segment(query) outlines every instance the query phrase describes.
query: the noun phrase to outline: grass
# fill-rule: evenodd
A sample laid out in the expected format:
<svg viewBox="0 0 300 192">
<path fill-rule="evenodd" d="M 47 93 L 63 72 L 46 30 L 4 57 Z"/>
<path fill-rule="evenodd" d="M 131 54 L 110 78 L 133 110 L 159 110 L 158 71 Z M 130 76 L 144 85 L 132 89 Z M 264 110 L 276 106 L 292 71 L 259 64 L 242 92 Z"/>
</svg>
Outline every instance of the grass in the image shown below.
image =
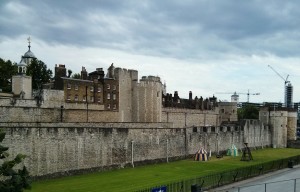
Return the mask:
<svg viewBox="0 0 300 192">
<path fill-rule="evenodd" d="M 284 149 L 267 149 L 252 151 L 252 153 L 254 160 L 249 162 L 240 161 L 240 157 L 225 157 L 221 159 L 212 158 L 210 161 L 204 162 L 198 162 L 191 159 L 183 160 L 174 162 L 143 166 L 132 168 L 126 168 L 118 170 L 109 171 L 61 178 L 34 182 L 31 191 L 34 192 L 55 192 L 59 191 L 78 192 L 110 191 L 111 192 L 116 191 L 120 192 L 125 191 L 132 191 L 158 185 L 195 177 L 202 176 L 243 167 L 262 163 L 274 160 L 300 155 L 300 149 L 291 149 L 288 148 Z"/>
</svg>

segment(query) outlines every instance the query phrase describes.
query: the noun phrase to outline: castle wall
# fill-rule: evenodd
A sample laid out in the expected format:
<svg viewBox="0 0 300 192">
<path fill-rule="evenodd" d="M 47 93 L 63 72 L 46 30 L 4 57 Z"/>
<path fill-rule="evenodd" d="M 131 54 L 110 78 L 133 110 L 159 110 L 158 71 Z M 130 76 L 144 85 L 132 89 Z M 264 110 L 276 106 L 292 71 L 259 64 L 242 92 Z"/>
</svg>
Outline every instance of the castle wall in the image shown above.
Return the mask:
<svg viewBox="0 0 300 192">
<path fill-rule="evenodd" d="M 270 144 L 269 138 L 270 132 L 266 130 L 259 131 L 259 124 L 254 124 L 249 122 L 247 133 L 240 129 L 235 129 L 231 127 L 227 129 L 216 129 L 199 127 L 195 128 L 173 128 L 172 123 L 0 123 L 0 128 L 4 129 L 7 134 L 2 145 L 9 147 L 10 158 L 20 153 L 27 155 L 24 163 L 29 170 L 31 175 L 36 176 L 49 175 L 58 173 L 67 174 L 73 171 L 97 169 L 101 170 L 110 167 L 123 167 L 126 165 L 130 165 L 132 161 L 137 164 L 144 161 L 150 162 L 156 160 L 167 161 L 168 158 L 184 157 L 188 155 L 192 155 L 202 147 L 209 151 L 215 152 L 227 150 L 234 143 L 239 149 L 243 147 L 244 139 L 246 134 L 251 147 L 259 147 Z M 249 134 L 254 125 L 256 131 Z"/>
<path fill-rule="evenodd" d="M 162 85 L 160 81 L 159 77 L 156 77 L 151 76 L 147 77 L 143 77 L 143 79 L 139 83 L 134 86 L 133 92 L 133 96 L 135 99 L 133 101 L 133 108 L 132 112 L 133 114 L 132 118 L 133 122 L 161 122 L 162 94 Z"/>
<path fill-rule="evenodd" d="M 218 107 L 213 110 L 204 110 L 206 111 L 188 109 L 170 108 L 162 108 L 162 122 L 172 122 L 174 123 L 174 127 L 180 127 L 178 128 L 197 126 L 219 126 L 219 124 Z"/>
<path fill-rule="evenodd" d="M 134 70 L 130 70 L 118 68 L 116 68 L 114 72 L 115 76 L 115 77 L 119 82 L 119 118 L 121 122 L 132 122 L 132 112 L 133 100 L 138 98 L 133 97 L 134 93 L 132 91 L 133 88 L 136 84 L 138 80 L 138 71 Z"/>
<path fill-rule="evenodd" d="M 36 100 L 30 100 L 7 98 L 2 98 L 0 101 L 0 122 L 64 122 L 119 122 L 119 113 L 116 111 L 104 111 L 104 106 L 96 104 L 88 104 L 88 107 L 86 104 L 68 103 L 61 103 L 55 100 L 47 102 L 42 102 L 41 106 L 37 106 Z M 51 95 L 48 96 L 51 98 Z"/>
<path fill-rule="evenodd" d="M 220 120 L 221 122 L 238 121 L 237 108 L 237 103 L 235 102 L 220 102 L 219 104 L 220 114 L 219 112 L 220 116 Z"/>
<path fill-rule="evenodd" d="M 287 140 L 297 140 L 296 131 L 297 133 L 297 112 L 288 112 L 287 123 Z"/>
<path fill-rule="evenodd" d="M 24 99 L 31 99 L 32 97 L 32 78 L 33 77 L 29 76 L 22 75 L 12 76 L 12 91 L 14 94 L 15 95 L 20 95 L 21 92 L 25 93 L 24 94 Z"/>
<path fill-rule="evenodd" d="M 273 147 L 277 148 L 285 148 L 287 145 L 287 125 L 288 121 L 287 120 L 288 112 L 286 111 L 270 111 L 270 123 L 273 128 L 273 136 L 272 134 L 273 140 Z"/>
</svg>

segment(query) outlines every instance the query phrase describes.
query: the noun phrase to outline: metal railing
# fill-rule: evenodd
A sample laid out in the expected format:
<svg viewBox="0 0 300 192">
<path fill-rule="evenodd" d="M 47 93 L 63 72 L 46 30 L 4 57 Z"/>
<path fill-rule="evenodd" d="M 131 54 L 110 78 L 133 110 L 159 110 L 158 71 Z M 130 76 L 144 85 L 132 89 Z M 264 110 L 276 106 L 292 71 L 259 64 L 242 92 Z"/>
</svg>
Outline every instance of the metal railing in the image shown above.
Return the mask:
<svg viewBox="0 0 300 192">
<path fill-rule="evenodd" d="M 238 187 L 237 189 L 229 190 L 231 192 L 253 192 L 251 191 L 260 192 L 295 192 L 300 191 L 300 183 L 299 185 L 300 178 L 295 178 L 297 179 L 293 179 L 278 181 L 271 182 L 258 184 L 246 186 Z"/>
<path fill-rule="evenodd" d="M 168 192 L 191 192 L 191 185 L 196 185 L 203 190 L 211 189 L 246 179 L 264 174 L 274 171 L 289 167 L 294 165 L 298 165 L 300 162 L 300 155 L 292 157 L 259 164 L 237 169 L 230 171 L 204 176 L 183 180 L 165 184 L 157 186 L 150 187 L 140 190 L 135 191 L 138 192 L 151 192 L 155 188 L 159 188 L 163 186 L 166 187 Z"/>
</svg>

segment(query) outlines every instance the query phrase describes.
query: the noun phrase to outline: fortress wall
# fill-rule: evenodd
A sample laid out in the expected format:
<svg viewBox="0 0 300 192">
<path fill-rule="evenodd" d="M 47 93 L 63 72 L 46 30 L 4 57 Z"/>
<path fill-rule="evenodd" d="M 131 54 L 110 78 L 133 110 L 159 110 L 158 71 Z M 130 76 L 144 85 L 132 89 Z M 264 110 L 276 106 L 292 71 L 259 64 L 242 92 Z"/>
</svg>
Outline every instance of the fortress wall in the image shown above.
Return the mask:
<svg viewBox="0 0 300 192">
<path fill-rule="evenodd" d="M 163 108 L 162 111 L 162 122 L 172 122 L 174 123 L 174 127 L 180 127 L 178 128 L 197 126 L 219 126 L 218 115 L 218 107 L 214 110 L 200 111 L 202 110 L 185 109 L 167 108 Z"/>
<path fill-rule="evenodd" d="M 297 133 L 297 112 L 288 112 L 287 123 L 287 140 L 297 140 L 296 131 Z"/>
<path fill-rule="evenodd" d="M 34 107 L 22 107 L 12 106 L 0 107 L 0 122 L 62 122 L 87 122 L 87 114 L 88 116 L 88 122 L 119 122 L 119 115 L 118 111 L 105 111 L 94 109 L 100 106 L 98 105 L 89 105 L 88 111 L 86 108 L 80 109 L 71 109 L 65 108 L 61 109 L 60 107 L 52 108 L 41 108 L 36 106 Z"/>
<path fill-rule="evenodd" d="M 122 167 L 130 165 L 133 151 L 133 159 L 135 164 L 143 162 L 164 161 L 168 158 L 184 157 L 188 155 L 192 155 L 202 147 L 213 152 L 227 150 L 233 142 L 240 150 L 243 146 L 246 131 L 232 129 L 220 131 L 218 128 L 213 131 L 209 127 L 205 133 L 203 127 L 193 128 L 172 128 L 174 124 L 168 123 L 0 123 L 0 128 L 4 129 L 7 134 L 5 139 L 3 145 L 9 147 L 10 158 L 20 153 L 28 155 L 24 162 L 33 176 L 38 176 L 55 174 L 59 173 L 64 174 L 69 174 L 69 172 L 96 169 L 101 170 L 110 167 Z M 247 137 L 250 141 L 252 147 L 261 147 L 260 139 L 267 140 L 269 132 L 263 131 L 261 137 L 257 137 L 258 132 L 249 135 L 251 128 L 250 123 Z M 270 142 L 264 142 L 265 145 L 270 145 Z M 256 137 L 256 142 L 251 141 Z M 260 129 L 257 125 L 256 129 Z"/>
</svg>

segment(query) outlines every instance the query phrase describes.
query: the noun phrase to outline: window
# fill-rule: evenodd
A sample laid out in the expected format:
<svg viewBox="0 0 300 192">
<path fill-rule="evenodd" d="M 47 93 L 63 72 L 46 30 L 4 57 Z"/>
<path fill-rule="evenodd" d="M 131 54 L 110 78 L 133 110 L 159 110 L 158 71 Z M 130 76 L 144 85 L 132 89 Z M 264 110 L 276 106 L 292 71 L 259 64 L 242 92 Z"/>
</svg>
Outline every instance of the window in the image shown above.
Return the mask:
<svg viewBox="0 0 300 192">
<path fill-rule="evenodd" d="M 229 132 L 231 131 L 231 127 L 229 125 L 227 128 L 228 133 Z"/>
<path fill-rule="evenodd" d="M 113 94 L 113 100 L 116 100 L 116 94 Z"/>
<path fill-rule="evenodd" d="M 94 102 L 94 97 L 92 96 L 90 96 L 90 101 L 93 102 Z"/>
<path fill-rule="evenodd" d="M 93 92 L 94 91 L 94 87 L 92 86 L 90 86 L 90 91 Z"/>
<path fill-rule="evenodd" d="M 83 101 L 86 101 L 86 95 L 83 96 Z"/>
<path fill-rule="evenodd" d="M 74 89 L 77 90 L 78 90 L 78 84 L 75 84 Z"/>
<path fill-rule="evenodd" d="M 67 100 L 71 101 L 69 100 L 71 100 L 71 95 L 69 93 L 67 96 Z"/>
<path fill-rule="evenodd" d="M 207 127 L 203 127 L 203 132 L 206 133 L 207 131 Z"/>
<path fill-rule="evenodd" d="M 107 84 L 107 89 L 110 89 L 110 84 Z"/>
<path fill-rule="evenodd" d="M 101 86 L 102 85 L 98 84 L 98 88 L 97 91 L 100 92 L 101 92 Z"/>
<path fill-rule="evenodd" d="M 117 109 L 117 107 L 115 103 L 113 106 L 113 109 Z"/>
<path fill-rule="evenodd" d="M 193 127 L 193 132 L 197 132 L 197 127 Z"/>
<path fill-rule="evenodd" d="M 211 127 L 211 132 L 215 132 L 215 127 Z"/>
<path fill-rule="evenodd" d="M 78 95 L 75 95 L 74 100 L 77 101 L 78 101 Z"/>
<path fill-rule="evenodd" d="M 71 83 L 68 82 L 67 85 L 67 89 L 71 89 Z"/>
<path fill-rule="evenodd" d="M 98 97 L 98 103 L 102 102 L 101 101 L 101 97 Z"/>
<path fill-rule="evenodd" d="M 113 85 L 113 90 L 116 90 L 116 85 Z"/>
<path fill-rule="evenodd" d="M 110 99 L 110 93 L 107 94 L 107 99 Z"/>
<path fill-rule="evenodd" d="M 110 104 L 108 104 L 107 107 L 107 109 L 110 109 Z"/>
</svg>

